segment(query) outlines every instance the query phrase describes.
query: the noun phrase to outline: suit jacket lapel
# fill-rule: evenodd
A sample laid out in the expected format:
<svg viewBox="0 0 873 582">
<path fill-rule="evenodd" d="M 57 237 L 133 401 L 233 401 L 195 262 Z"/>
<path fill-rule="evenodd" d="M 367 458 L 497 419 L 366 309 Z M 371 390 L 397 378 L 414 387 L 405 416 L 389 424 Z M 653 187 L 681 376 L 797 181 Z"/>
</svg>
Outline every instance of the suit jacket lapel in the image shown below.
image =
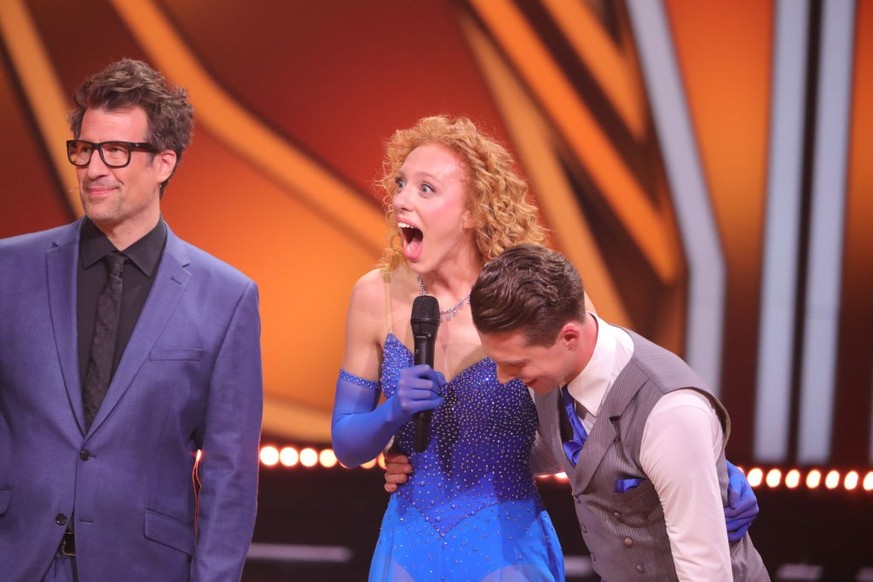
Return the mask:
<svg viewBox="0 0 873 582">
<path fill-rule="evenodd" d="M 152 348 L 172 315 L 192 275 L 186 268 L 189 262 L 182 242 L 168 228 L 167 243 L 151 289 L 100 408 L 91 427 L 92 431 L 96 430 L 110 414 L 130 385 L 136 373 L 147 359 Z"/>
<path fill-rule="evenodd" d="M 598 413 L 597 418 L 590 435 L 579 457 L 576 470 L 576 483 L 580 491 L 584 491 L 603 459 L 610 446 L 619 438 L 616 432 L 614 421 L 620 418 L 631 401 L 642 386 L 646 378 L 638 373 L 632 359 L 619 374 L 604 401 Z"/>
<path fill-rule="evenodd" d="M 608 416 L 599 416 L 593 427 L 591 433 L 580 454 L 577 464 L 574 482 L 579 492 L 585 490 L 608 450 L 615 440 L 616 436 L 614 427 Z"/>
<path fill-rule="evenodd" d="M 560 414 L 559 407 L 562 406 L 560 394 L 560 389 L 556 388 L 548 393 L 535 395 L 540 416 L 540 424 L 541 436 L 549 442 L 556 458 L 560 459 L 566 473 L 571 479 L 574 493 L 581 493 L 587 486 L 609 447 L 615 439 L 615 430 L 607 416 L 599 417 L 592 430 L 580 454 L 575 469 L 567 458 L 562 446 L 562 440 L 560 428 Z"/>
<path fill-rule="evenodd" d="M 77 294 L 78 235 L 81 224 L 80 220 L 59 231 L 60 235 L 46 253 L 49 308 L 58 358 L 70 405 L 80 429 L 84 433 L 84 424 L 80 374 L 78 361 Z"/>
</svg>

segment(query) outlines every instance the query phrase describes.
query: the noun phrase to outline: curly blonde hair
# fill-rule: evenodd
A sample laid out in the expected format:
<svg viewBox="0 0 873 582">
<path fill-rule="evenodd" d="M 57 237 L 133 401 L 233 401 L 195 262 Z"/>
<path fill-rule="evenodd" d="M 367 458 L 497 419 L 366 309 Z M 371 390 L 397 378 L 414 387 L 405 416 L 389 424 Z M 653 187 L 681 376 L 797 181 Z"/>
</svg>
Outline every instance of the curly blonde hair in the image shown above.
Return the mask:
<svg viewBox="0 0 873 582">
<path fill-rule="evenodd" d="M 394 269 L 404 261 L 401 245 L 402 239 L 391 202 L 396 192 L 395 178 L 408 155 L 417 147 L 428 144 L 440 144 L 454 152 L 462 163 L 466 175 L 467 207 L 474 219 L 474 238 L 483 264 L 497 256 L 507 248 L 524 243 L 544 244 L 547 232 L 538 222 L 538 208 L 528 201 L 528 185 L 516 171 L 514 161 L 507 149 L 480 131 L 472 121 L 465 117 L 452 118 L 441 115 L 422 118 L 411 128 L 396 131 L 387 142 L 382 176 L 376 183 L 385 193 L 383 200 L 389 227 L 389 244 L 379 264 L 385 270 Z"/>
</svg>

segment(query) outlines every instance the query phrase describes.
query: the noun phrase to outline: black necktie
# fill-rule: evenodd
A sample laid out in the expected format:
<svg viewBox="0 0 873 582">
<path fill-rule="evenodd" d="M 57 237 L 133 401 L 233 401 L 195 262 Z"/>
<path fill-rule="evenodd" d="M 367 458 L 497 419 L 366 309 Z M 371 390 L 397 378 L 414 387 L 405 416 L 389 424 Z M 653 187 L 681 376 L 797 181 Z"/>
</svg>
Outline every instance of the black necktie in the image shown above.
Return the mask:
<svg viewBox="0 0 873 582">
<path fill-rule="evenodd" d="M 106 282 L 98 297 L 95 323 L 83 385 L 83 400 L 86 428 L 89 428 L 102 402 L 111 379 L 117 332 L 121 309 L 122 285 L 122 271 L 126 256 L 116 251 L 104 257 L 107 270 Z"/>
</svg>

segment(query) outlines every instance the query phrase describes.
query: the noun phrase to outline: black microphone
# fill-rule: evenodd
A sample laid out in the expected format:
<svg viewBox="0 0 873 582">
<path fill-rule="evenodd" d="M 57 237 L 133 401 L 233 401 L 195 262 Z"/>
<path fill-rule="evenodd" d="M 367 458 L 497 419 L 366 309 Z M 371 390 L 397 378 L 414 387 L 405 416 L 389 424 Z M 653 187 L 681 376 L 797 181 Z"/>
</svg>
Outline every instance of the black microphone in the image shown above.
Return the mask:
<svg viewBox="0 0 873 582">
<path fill-rule="evenodd" d="M 414 365 L 425 364 L 433 367 L 435 342 L 440 320 L 439 304 L 435 297 L 427 295 L 420 295 L 414 299 L 412 306 L 411 323 L 414 341 Z M 432 414 L 431 410 L 414 413 L 415 439 L 415 448 L 416 452 L 422 452 L 426 449 L 429 439 L 429 427 Z"/>
</svg>

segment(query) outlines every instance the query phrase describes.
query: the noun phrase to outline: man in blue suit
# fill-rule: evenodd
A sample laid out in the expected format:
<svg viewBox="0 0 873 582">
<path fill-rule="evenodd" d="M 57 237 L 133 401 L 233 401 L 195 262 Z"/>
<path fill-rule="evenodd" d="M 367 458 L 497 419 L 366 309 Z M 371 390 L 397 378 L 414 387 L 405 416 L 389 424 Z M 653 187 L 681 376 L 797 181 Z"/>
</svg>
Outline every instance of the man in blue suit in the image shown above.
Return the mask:
<svg viewBox="0 0 873 582">
<path fill-rule="evenodd" d="M 76 170 L 85 216 L 73 224 L 0 241 L 0 577 L 5 581 L 135 581 L 240 580 L 255 521 L 259 440 L 263 400 L 257 287 L 233 268 L 179 239 L 161 218 L 160 199 L 191 137 L 194 113 L 184 89 L 172 87 L 145 63 L 124 59 L 86 81 L 76 93 L 67 153 Z M 116 316 L 106 318 L 105 305 L 121 304 Z M 118 281 L 118 299 L 111 298 L 110 281 Z"/>
</svg>

